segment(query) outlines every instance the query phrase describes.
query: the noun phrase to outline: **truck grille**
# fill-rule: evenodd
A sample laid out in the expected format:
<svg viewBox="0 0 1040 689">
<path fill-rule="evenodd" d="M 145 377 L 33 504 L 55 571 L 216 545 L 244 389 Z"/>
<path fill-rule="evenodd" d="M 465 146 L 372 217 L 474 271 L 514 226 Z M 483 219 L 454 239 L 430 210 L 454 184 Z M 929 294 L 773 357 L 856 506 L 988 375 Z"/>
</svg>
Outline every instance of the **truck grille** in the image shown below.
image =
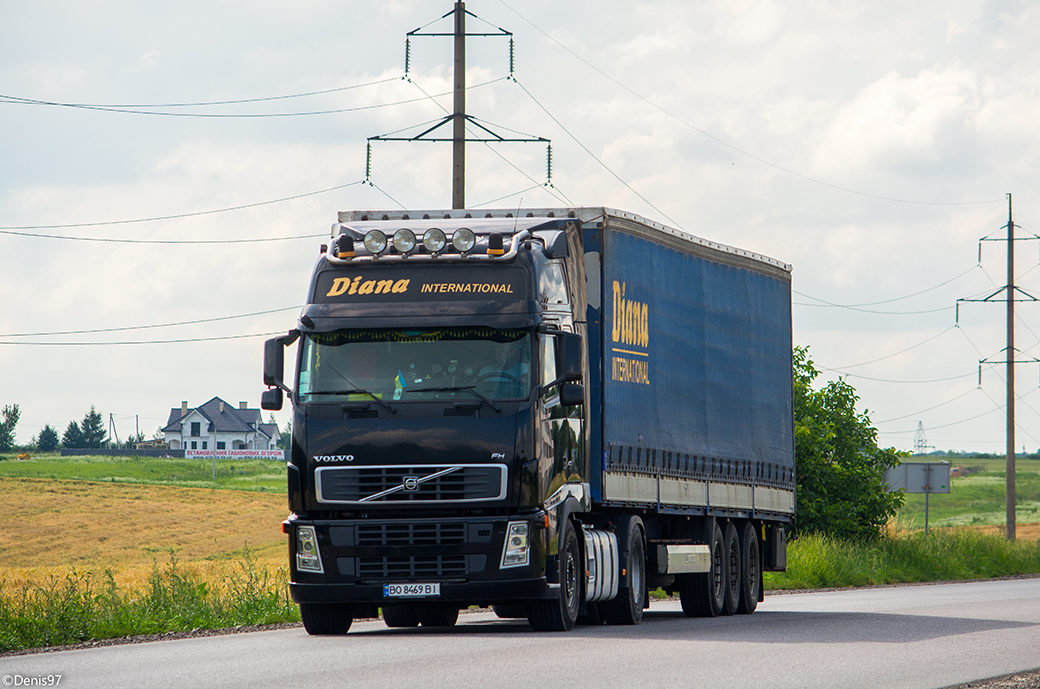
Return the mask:
<svg viewBox="0 0 1040 689">
<path fill-rule="evenodd" d="M 433 556 L 362 557 L 358 559 L 358 576 L 362 578 L 424 578 L 463 577 L 467 572 L 466 555 L 437 555 Z"/>
<path fill-rule="evenodd" d="M 483 464 L 479 465 L 408 465 L 341 467 L 321 467 L 315 470 L 316 492 L 320 503 L 370 505 L 410 503 L 417 504 L 448 502 L 470 502 L 503 500 L 506 496 L 507 467 L 501 464 Z"/>
<path fill-rule="evenodd" d="M 460 523 L 436 524 L 392 524 L 358 525 L 357 545 L 362 547 L 371 546 L 415 546 L 438 545 L 461 545 L 466 543 L 466 524 Z"/>
</svg>

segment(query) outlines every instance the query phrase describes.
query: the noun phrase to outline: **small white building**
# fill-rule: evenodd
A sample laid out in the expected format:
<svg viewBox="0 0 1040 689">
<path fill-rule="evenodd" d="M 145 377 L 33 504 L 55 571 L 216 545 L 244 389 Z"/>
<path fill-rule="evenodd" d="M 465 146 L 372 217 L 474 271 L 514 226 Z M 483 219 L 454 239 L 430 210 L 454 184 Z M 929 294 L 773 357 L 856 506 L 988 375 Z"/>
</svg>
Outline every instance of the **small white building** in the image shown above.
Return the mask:
<svg viewBox="0 0 1040 689">
<path fill-rule="evenodd" d="M 263 423 L 260 409 L 249 409 L 247 402 L 240 402 L 237 409 L 217 396 L 198 408 L 189 409 L 187 401 L 183 401 L 180 408 L 171 409 L 168 424 L 160 430 L 164 433 L 166 448 L 173 450 L 275 450 L 279 435 L 278 424 Z"/>
</svg>

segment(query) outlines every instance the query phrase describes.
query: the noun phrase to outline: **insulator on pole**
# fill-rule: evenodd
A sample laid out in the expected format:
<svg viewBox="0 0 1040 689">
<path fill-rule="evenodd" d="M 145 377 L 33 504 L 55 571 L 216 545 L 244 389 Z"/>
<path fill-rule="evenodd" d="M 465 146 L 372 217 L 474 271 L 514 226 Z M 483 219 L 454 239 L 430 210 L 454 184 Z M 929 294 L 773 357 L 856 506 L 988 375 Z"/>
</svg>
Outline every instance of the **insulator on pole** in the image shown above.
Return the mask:
<svg viewBox="0 0 1040 689">
<path fill-rule="evenodd" d="M 978 264 L 981 265 L 982 261 L 982 255 L 981 257 L 982 249 L 982 244 L 983 243 L 979 242 L 978 249 Z"/>
<path fill-rule="evenodd" d="M 365 177 L 366 181 L 370 179 L 371 159 L 371 143 L 369 140 L 366 147 L 366 158 Z"/>
<path fill-rule="evenodd" d="M 514 39 L 510 36 L 509 45 L 509 76 L 512 77 L 514 73 L 515 58 L 514 43 Z"/>
<path fill-rule="evenodd" d="M 547 186 L 552 186 L 552 151 L 551 144 L 547 144 Z"/>
<path fill-rule="evenodd" d="M 410 38 L 406 38 L 405 55 L 404 75 L 407 77 L 410 71 Z"/>
<path fill-rule="evenodd" d="M 955 325 L 959 325 L 959 301 L 955 303 Z"/>
<path fill-rule="evenodd" d="M 979 366 L 978 377 L 978 387 L 981 388 L 982 384 L 982 371 L 981 362 Z"/>
</svg>

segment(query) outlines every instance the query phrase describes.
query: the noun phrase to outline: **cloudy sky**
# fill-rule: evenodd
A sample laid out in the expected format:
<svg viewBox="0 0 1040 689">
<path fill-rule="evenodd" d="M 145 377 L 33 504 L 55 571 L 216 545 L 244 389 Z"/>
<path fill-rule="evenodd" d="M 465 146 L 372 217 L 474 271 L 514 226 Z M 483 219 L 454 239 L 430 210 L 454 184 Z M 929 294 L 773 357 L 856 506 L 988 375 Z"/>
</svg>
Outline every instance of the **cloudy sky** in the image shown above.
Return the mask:
<svg viewBox="0 0 1040 689">
<path fill-rule="evenodd" d="M 794 266 L 794 335 L 828 377 L 848 375 L 887 446 L 911 450 L 919 421 L 936 448 L 1003 452 L 1004 370 L 978 361 L 1004 361 L 1005 311 L 999 304 L 963 303 L 956 318 L 957 299 L 986 297 L 1006 284 L 1006 244 L 980 238 L 1003 239 L 1011 192 L 1019 237 L 1040 233 L 1040 49 L 1040 5 L 1010 0 L 787 2 L 655 0 L 469 0 L 470 31 L 511 31 L 515 41 L 515 81 L 509 80 L 509 41 L 501 37 L 469 39 L 468 111 L 488 127 L 552 139 L 552 188 L 546 186 L 546 147 L 537 144 L 469 145 L 467 204 L 476 207 L 604 205 L 631 211 L 697 235 L 782 259 Z M 196 407 L 214 396 L 259 405 L 262 339 L 293 327 L 318 247 L 340 209 L 451 207 L 449 145 L 375 142 L 366 185 L 366 139 L 439 119 L 451 105 L 451 40 L 418 36 L 411 41 L 409 80 L 404 77 L 406 32 L 422 26 L 450 32 L 450 0 L 146 3 L 53 1 L 0 3 L 0 405 L 19 404 L 18 441 L 25 443 L 47 423 L 60 431 L 94 405 L 125 439 L 136 427 L 150 438 L 183 399 Z M 1040 364 L 1018 366 L 1018 448 L 1040 449 Z M 1040 303 L 1018 305 L 1018 357 L 1040 357 Z M 1040 296 L 1040 240 L 1017 242 L 1016 283 Z"/>
</svg>

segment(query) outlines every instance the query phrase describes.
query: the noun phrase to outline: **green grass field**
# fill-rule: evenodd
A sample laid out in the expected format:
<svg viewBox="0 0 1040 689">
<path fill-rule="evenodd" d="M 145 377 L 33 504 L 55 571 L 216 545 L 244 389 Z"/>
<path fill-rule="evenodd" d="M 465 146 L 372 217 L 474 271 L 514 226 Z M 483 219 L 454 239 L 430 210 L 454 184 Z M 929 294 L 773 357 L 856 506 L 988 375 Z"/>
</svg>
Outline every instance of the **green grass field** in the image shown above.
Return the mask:
<svg viewBox="0 0 1040 689">
<path fill-rule="evenodd" d="M 65 457 L 55 454 L 34 456 L 29 460 L 17 460 L 15 455 L 0 455 L 0 477 L 61 479 L 227 489 L 263 492 L 284 492 L 286 488 L 286 472 L 284 463 L 274 460 L 216 460 L 216 480 L 213 475 L 214 463 L 208 459 L 150 458 L 94 456 Z"/>
</svg>

